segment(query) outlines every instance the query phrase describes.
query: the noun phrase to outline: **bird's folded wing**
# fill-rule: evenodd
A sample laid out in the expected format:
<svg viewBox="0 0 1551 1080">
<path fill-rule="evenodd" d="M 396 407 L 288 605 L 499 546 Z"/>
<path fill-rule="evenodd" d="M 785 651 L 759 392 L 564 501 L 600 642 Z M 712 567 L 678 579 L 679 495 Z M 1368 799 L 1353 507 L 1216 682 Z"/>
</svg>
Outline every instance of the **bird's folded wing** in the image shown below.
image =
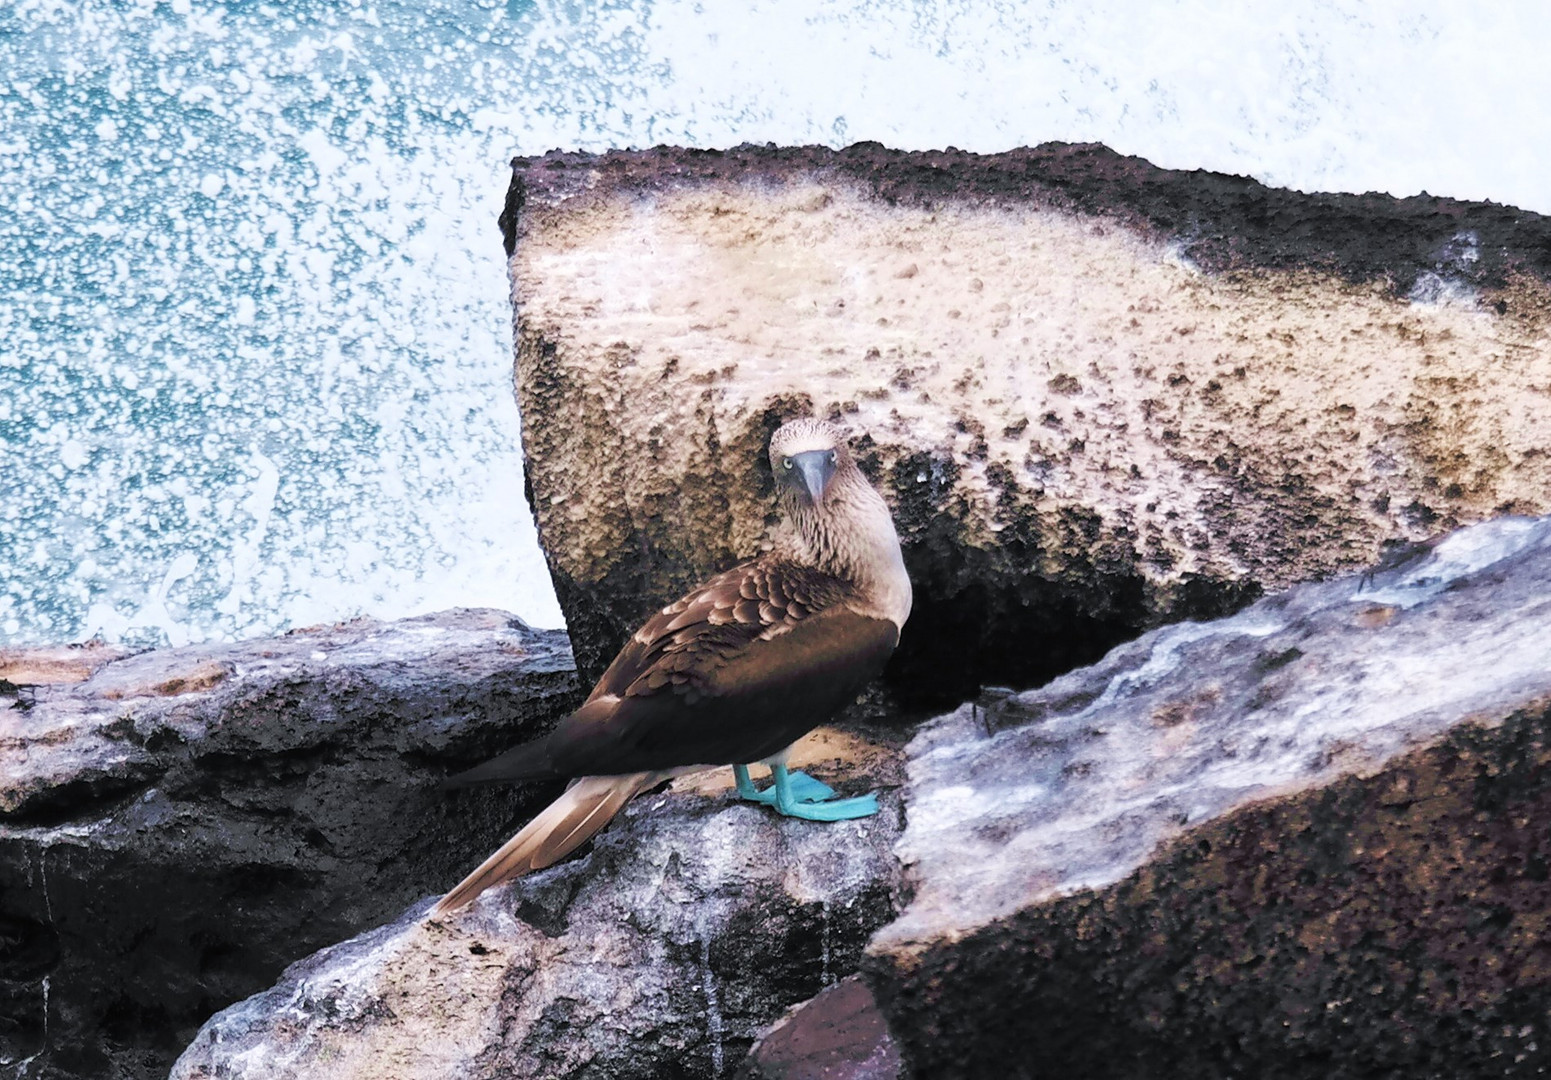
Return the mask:
<svg viewBox="0 0 1551 1080">
<path fill-rule="evenodd" d="M 756 562 L 730 570 L 654 616 L 621 652 L 588 701 L 547 740 L 548 752 L 562 775 L 758 760 L 779 750 L 848 701 L 879 672 L 898 640 L 897 627 L 891 622 L 857 614 L 845 604 L 850 589 L 834 577 L 802 568 Z"/>
<path fill-rule="evenodd" d="M 617 774 L 701 764 L 756 761 L 778 751 L 849 700 L 879 673 L 898 640 L 897 627 L 891 622 L 856 614 L 846 605 L 852 589 L 838 578 L 805 568 L 760 559 L 725 572 L 653 615 L 625 646 L 582 707 L 565 719 L 549 737 L 522 745 L 446 782 L 451 786 L 506 782 L 537 777 Z"/>
<path fill-rule="evenodd" d="M 713 672 L 756 640 L 771 640 L 788 632 L 813 615 L 843 605 L 852 588 L 834 576 L 813 569 L 767 560 L 754 560 L 716 576 L 648 619 L 621 651 L 592 692 L 589 701 L 604 697 L 643 696 L 673 687 L 693 687 L 706 684 Z"/>
</svg>

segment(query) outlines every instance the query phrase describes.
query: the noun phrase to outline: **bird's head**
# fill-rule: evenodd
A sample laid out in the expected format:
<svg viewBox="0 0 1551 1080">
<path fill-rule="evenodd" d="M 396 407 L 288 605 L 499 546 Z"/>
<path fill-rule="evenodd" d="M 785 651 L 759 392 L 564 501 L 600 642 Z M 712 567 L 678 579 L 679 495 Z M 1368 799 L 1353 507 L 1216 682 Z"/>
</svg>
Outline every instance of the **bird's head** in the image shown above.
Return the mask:
<svg viewBox="0 0 1551 1080">
<path fill-rule="evenodd" d="M 836 476 L 851 467 L 852 462 L 843 434 L 828 422 L 811 418 L 802 418 L 785 423 L 772 434 L 769 450 L 770 462 L 779 493 L 812 507 L 821 505 Z"/>
</svg>

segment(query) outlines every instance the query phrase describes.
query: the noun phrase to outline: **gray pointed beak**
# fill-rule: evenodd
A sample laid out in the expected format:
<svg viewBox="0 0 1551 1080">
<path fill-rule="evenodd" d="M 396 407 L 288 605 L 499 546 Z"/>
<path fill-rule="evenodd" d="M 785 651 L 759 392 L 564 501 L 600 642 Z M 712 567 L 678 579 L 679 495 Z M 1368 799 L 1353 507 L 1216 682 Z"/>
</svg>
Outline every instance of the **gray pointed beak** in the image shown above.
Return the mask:
<svg viewBox="0 0 1551 1080">
<path fill-rule="evenodd" d="M 835 464 L 831 461 L 831 451 L 811 451 L 792 455 L 793 466 L 800 480 L 801 485 L 814 505 L 819 505 L 827 487 L 835 472 Z"/>
</svg>

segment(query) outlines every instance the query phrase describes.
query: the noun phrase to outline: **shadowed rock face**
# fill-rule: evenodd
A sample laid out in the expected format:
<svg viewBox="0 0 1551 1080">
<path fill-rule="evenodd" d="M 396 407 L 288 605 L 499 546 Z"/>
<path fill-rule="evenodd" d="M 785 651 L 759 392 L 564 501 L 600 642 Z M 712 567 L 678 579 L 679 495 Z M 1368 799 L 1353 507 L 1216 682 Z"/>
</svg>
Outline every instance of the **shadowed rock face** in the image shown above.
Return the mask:
<svg viewBox="0 0 1551 1080">
<path fill-rule="evenodd" d="M 297 963 L 276 987 L 214 1017 L 179 1061 L 175 1077 L 716 1077 L 1073 1076 L 1470 1077 L 1533 1075 L 1551 1062 L 1551 967 L 1545 949 L 1551 838 L 1551 519 L 1503 519 L 1457 533 L 1374 574 L 1294 587 L 1224 619 L 1162 628 L 1041 689 L 960 710 L 929 724 L 890 762 L 885 745 L 862 771 L 886 791 L 879 817 L 832 826 L 780 819 L 697 777 L 635 802 L 585 857 L 492 891 L 438 925 L 421 922 L 422 903 L 391 925 Z M 742 1054 L 796 999 L 818 994 L 767 1033 L 747 1062 Z"/>
<path fill-rule="evenodd" d="M 564 634 L 531 629 L 504 613 L 465 610 L 387 624 L 365 620 L 234 645 L 189 647 L 122 658 L 84 649 L 0 654 L 15 681 L 0 702 L 0 1059 L 29 1077 L 160 1077 L 210 1012 L 272 983 L 287 962 L 381 921 L 459 877 L 553 789 L 442 794 L 433 787 L 441 777 L 544 729 L 574 700 L 577 687 Z M 55 685 L 16 686 L 47 677 Z"/>
<path fill-rule="evenodd" d="M 921 1076 L 1412 1076 L 1536 1075 L 1551 1062 L 1551 968 L 1546 947 L 1551 832 L 1551 520 L 1504 519 L 1464 531 L 1366 585 L 1350 578 L 1271 596 L 1229 619 L 1157 630 L 1096 664 L 980 713 L 967 707 L 925 729 L 909 747 L 908 827 L 898 847 L 914 899 L 869 945 L 868 977 Z"/>
<path fill-rule="evenodd" d="M 1373 777 L 1347 777 L 1307 795 L 1251 807 L 1164 846 L 1144 869 L 1117 885 L 1031 905 L 946 947 L 925 950 L 906 974 L 883 968 L 876 975 L 888 1014 L 923 1076 L 1149 1078 L 1161 1076 L 1247 1076 L 1299 1080 L 1382 1076 L 1456 1078 L 1542 1075 L 1551 1061 L 1551 974 L 1546 942 L 1551 846 L 1543 826 L 1551 812 L 1551 713 L 1541 706 L 1517 711 L 1490 728 L 1468 724 L 1432 748 L 1405 756 Z"/>
<path fill-rule="evenodd" d="M 517 372 L 532 504 L 584 674 L 596 673 L 644 613 L 712 571 L 758 551 L 771 503 L 762 445 L 782 418 L 809 410 L 850 428 L 859 460 L 895 506 L 918 603 L 888 678 L 908 702 L 962 700 L 984 682 L 1031 686 L 1097 657 L 1150 624 L 1229 613 L 1264 592 L 1369 563 L 1386 540 L 1416 539 L 1501 513 L 1551 510 L 1551 360 L 1546 219 L 1510 208 L 1424 197 L 1308 196 L 1216 174 L 1167 172 L 1097 147 L 1052 146 L 992 156 L 896 153 L 869 144 L 838 153 L 818 148 L 553 155 L 517 161 L 505 221 L 517 318 Z"/>
</svg>

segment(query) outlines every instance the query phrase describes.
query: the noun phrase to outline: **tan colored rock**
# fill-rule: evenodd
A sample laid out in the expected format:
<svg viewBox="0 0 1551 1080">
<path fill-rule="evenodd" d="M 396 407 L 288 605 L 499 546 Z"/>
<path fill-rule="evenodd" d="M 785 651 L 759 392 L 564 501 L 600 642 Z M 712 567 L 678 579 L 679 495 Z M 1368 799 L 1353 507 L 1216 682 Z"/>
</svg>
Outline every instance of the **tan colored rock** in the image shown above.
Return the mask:
<svg viewBox="0 0 1551 1080">
<path fill-rule="evenodd" d="M 130 649 L 92 639 L 80 644 L 10 648 L 0 649 L 0 679 L 16 687 L 57 685 L 83 682 L 103 666 L 129 655 Z"/>
<path fill-rule="evenodd" d="M 140 684 L 108 685 L 102 688 L 101 697 L 110 700 L 148 696 L 171 697 L 202 692 L 217 686 L 232 673 L 232 665 L 216 661 L 200 661 L 196 659 L 183 669 L 152 682 Z"/>
<path fill-rule="evenodd" d="M 932 657 L 931 674 L 1018 680 L 1053 674 L 1162 618 L 1224 610 L 1260 592 L 1369 562 L 1385 540 L 1418 538 L 1499 513 L 1551 510 L 1551 291 L 1545 283 L 1544 219 L 1488 204 L 1301 195 L 1215 175 L 1170 173 L 1093 148 L 1052 148 L 991 157 L 899 154 L 862 146 L 846 152 L 743 149 L 725 156 L 673 151 L 518 160 L 507 220 L 517 324 L 517 378 L 534 512 L 584 668 L 596 669 L 643 612 L 710 571 L 759 550 L 770 504 L 761 446 L 779 419 L 806 410 L 841 419 L 854 434 L 861 459 L 896 505 L 919 602 L 895 676 Z M 1000 656 L 996 637 L 1011 625 L 1024 632 L 1021 648 Z M 991 596 L 986 630 L 953 630 Z"/>
</svg>

